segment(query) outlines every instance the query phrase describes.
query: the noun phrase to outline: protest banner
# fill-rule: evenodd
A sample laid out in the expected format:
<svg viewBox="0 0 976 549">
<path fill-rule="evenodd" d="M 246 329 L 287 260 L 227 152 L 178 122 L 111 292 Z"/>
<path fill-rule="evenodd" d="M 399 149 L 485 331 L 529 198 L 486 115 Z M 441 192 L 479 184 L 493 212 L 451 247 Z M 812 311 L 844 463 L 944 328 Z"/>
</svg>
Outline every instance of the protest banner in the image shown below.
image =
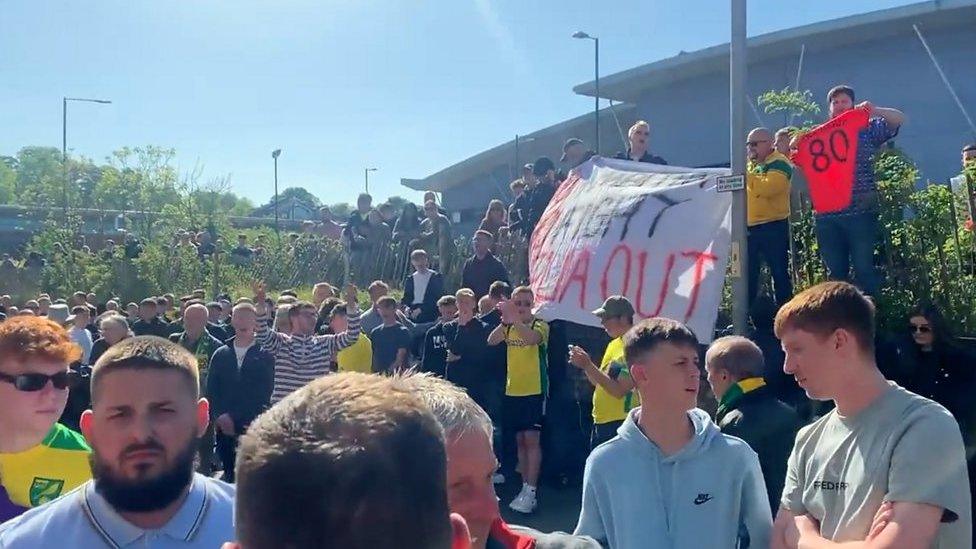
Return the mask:
<svg viewBox="0 0 976 549">
<path fill-rule="evenodd" d="M 633 303 L 639 319 L 663 315 L 683 322 L 693 329 L 703 344 L 712 341 L 730 248 L 731 193 L 716 193 L 716 177 L 730 173 L 727 169 L 691 169 L 595 157 L 573 170 L 560 186 L 532 235 L 528 268 L 537 307 L 536 314 L 547 321 L 559 319 L 599 327 L 599 319 L 591 313 L 610 295 L 624 295 Z"/>
<path fill-rule="evenodd" d="M 859 131 L 866 127 L 869 121 L 869 110 L 863 107 L 853 109 L 817 127 L 805 134 L 798 140 L 797 149 L 791 159 L 796 166 L 801 168 L 806 178 L 813 208 L 816 213 L 821 214 L 842 211 L 851 205 L 855 173 Z"/>
</svg>

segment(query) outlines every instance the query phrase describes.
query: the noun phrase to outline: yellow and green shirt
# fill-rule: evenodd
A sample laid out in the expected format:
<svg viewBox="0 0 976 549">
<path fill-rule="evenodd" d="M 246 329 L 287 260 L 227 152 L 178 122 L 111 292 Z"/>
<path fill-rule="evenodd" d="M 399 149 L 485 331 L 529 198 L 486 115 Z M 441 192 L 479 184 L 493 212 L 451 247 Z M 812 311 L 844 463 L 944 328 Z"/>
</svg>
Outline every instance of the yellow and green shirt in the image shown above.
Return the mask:
<svg viewBox="0 0 976 549">
<path fill-rule="evenodd" d="M 361 334 L 353 345 L 341 350 L 337 354 L 338 372 L 344 372 L 348 371 L 366 373 L 372 373 L 372 347 L 370 339 L 364 334 Z"/>
<path fill-rule="evenodd" d="M 746 179 L 748 226 L 787 219 L 790 214 L 790 190 L 793 168 L 786 156 L 774 150 L 763 162 L 749 162 Z"/>
<path fill-rule="evenodd" d="M 632 389 L 622 398 L 616 398 L 609 393 L 601 386 L 597 384 L 594 390 L 592 412 L 594 424 L 602 424 L 624 420 L 631 409 L 640 405 L 639 395 Z M 616 380 L 630 377 L 629 369 L 624 358 L 624 348 L 622 336 L 612 340 L 607 347 L 599 369 L 612 379 Z"/>
<path fill-rule="evenodd" d="M 506 326 L 505 331 L 505 341 L 507 345 L 507 368 L 506 395 L 518 397 L 525 396 L 543 395 L 547 394 L 548 385 L 547 368 L 547 353 L 549 330 L 548 324 L 544 321 L 539 319 L 533 319 L 530 326 L 532 330 L 540 334 L 542 338 L 539 344 L 531 345 L 524 343 L 514 326 Z"/>
<path fill-rule="evenodd" d="M 0 484 L 6 493 L 10 503 L 17 506 L 27 508 L 38 506 L 55 499 L 89 480 L 91 476 L 89 460 L 90 449 L 83 436 L 56 422 L 50 431 L 40 444 L 21 452 L 13 453 L 0 453 Z"/>
</svg>

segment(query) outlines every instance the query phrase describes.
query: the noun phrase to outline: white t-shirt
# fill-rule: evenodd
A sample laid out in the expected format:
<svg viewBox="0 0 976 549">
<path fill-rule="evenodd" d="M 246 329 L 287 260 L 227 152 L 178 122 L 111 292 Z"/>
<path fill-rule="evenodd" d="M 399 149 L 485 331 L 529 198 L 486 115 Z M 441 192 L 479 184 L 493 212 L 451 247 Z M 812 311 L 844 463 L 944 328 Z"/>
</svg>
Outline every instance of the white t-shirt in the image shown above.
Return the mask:
<svg viewBox="0 0 976 549">
<path fill-rule="evenodd" d="M 79 345 L 82 350 L 82 356 L 80 360 L 83 365 L 88 365 L 89 363 L 93 342 L 90 332 L 85 328 L 77 328 L 76 326 L 72 326 L 69 330 L 69 335 L 70 339 Z"/>
<path fill-rule="evenodd" d="M 233 346 L 235 353 L 237 361 L 237 367 L 239 371 L 242 367 L 247 351 L 254 345 L 252 344 L 245 347 L 240 347 L 236 345 Z"/>
<path fill-rule="evenodd" d="M 416 272 L 412 275 L 414 282 L 414 294 L 413 305 L 423 304 L 427 288 L 432 275 L 432 271 L 428 269 L 425 273 Z"/>
</svg>

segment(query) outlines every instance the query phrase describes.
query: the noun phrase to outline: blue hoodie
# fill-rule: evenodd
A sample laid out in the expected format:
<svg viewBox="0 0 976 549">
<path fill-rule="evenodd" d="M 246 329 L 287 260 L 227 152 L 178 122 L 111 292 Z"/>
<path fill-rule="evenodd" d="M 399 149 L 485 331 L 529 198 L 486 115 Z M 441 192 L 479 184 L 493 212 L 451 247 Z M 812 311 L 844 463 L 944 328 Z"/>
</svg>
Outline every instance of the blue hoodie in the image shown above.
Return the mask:
<svg viewBox="0 0 976 549">
<path fill-rule="evenodd" d="M 692 409 L 688 414 L 694 428 L 694 437 L 681 451 L 665 457 L 656 445 L 647 438 L 637 425 L 640 407 L 631 411 L 618 431 L 618 436 L 596 448 L 587 460 L 584 478 L 581 516 L 575 534 L 591 536 L 611 549 L 661 549 L 729 549 L 747 546 L 740 541 L 749 538 L 749 548 L 769 547 L 772 525 L 769 503 L 757 455 L 743 440 L 722 434 L 704 410 Z"/>
</svg>

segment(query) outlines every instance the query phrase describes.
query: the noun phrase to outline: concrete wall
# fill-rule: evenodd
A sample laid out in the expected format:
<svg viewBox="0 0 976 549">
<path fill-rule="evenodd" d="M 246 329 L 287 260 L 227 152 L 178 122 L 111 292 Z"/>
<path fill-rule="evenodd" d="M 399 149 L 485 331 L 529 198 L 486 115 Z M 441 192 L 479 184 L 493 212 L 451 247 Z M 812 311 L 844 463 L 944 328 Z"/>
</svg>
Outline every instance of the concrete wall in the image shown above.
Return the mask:
<svg viewBox="0 0 976 549">
<path fill-rule="evenodd" d="M 443 192 L 441 201 L 450 212 L 460 213 L 461 223 L 455 223 L 455 234 L 471 235 L 477 229 L 491 199 L 500 199 L 508 205 L 513 200 L 509 190 L 509 183 L 520 175 L 520 171 L 512 168 L 515 164 L 515 151 L 513 145 L 509 155 L 494 162 L 491 168 Z M 581 138 L 591 149 L 594 138 L 592 118 L 586 118 L 582 123 L 536 136 L 527 142 L 520 142 L 518 164 L 523 165 L 543 156 L 547 156 L 557 165 L 557 169 L 562 168 L 559 162 L 563 145 L 567 139 L 574 137 Z M 605 156 L 611 156 L 623 148 L 617 124 L 612 115 L 604 110 L 601 114 L 601 149 Z M 633 110 L 623 106 L 616 106 L 617 114 L 624 133 L 635 120 Z"/>
<path fill-rule="evenodd" d="M 924 178 L 942 182 L 959 172 L 959 152 L 963 145 L 974 140 L 963 117 L 942 82 L 917 37 L 909 28 L 897 36 L 861 43 L 852 48 L 815 48 L 807 45 L 800 88 L 811 90 L 823 110 L 820 120 L 827 115 L 825 94 L 833 85 L 845 83 L 856 89 L 857 101 L 868 100 L 877 105 L 894 107 L 904 111 L 909 119 L 894 142 L 917 162 Z M 728 71 L 726 71 L 682 81 L 668 88 L 647 91 L 637 103 L 637 112 L 652 122 L 652 149 L 674 164 L 693 166 L 728 162 Z M 926 38 L 969 113 L 976 117 L 976 67 L 971 60 L 976 47 L 976 20 L 956 27 L 926 33 Z M 795 80 L 799 54 L 799 50 L 782 57 L 749 66 L 748 93 L 754 100 L 764 91 L 792 86 Z M 760 108 L 763 124 L 775 130 L 788 122 L 782 115 L 765 115 Z M 751 110 L 747 109 L 746 120 L 749 127 L 759 124 Z"/>
</svg>

